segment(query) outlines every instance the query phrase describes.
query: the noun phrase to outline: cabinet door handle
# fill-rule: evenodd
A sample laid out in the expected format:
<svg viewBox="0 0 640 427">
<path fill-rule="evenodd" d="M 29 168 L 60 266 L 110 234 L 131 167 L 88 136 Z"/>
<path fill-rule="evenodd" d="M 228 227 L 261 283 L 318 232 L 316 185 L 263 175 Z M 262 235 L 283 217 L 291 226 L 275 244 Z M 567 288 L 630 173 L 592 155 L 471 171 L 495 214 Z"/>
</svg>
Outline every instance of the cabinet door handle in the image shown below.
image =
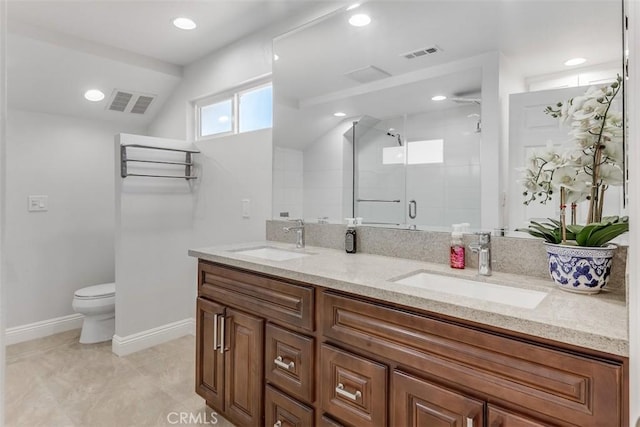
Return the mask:
<svg viewBox="0 0 640 427">
<path fill-rule="evenodd" d="M 219 350 L 220 348 L 220 354 L 224 354 L 224 349 L 225 343 L 224 345 L 225 339 L 225 318 L 223 315 L 220 319 L 221 329 L 220 336 L 221 334 L 220 341 L 220 345 Z"/>
<path fill-rule="evenodd" d="M 278 420 L 277 419 L 276 423 L 274 423 L 273 427 L 281 427 L 282 423 L 282 421 Z"/>
<path fill-rule="evenodd" d="M 214 314 L 214 318 L 213 322 L 214 324 L 213 337 L 213 348 L 214 352 L 217 350 L 218 346 L 217 342 L 218 322 L 218 314 Z"/>
<path fill-rule="evenodd" d="M 336 393 L 345 397 L 351 400 L 355 401 L 362 396 L 361 392 L 357 389 L 354 394 L 347 391 L 344 389 L 344 385 L 342 383 L 338 383 L 338 384 L 335 389 Z"/>
<path fill-rule="evenodd" d="M 281 368 L 288 370 L 290 370 L 294 369 L 295 365 L 296 364 L 292 361 L 291 360 L 288 364 L 284 362 L 282 356 L 278 356 L 275 360 L 274 358 L 274 364 Z"/>
<path fill-rule="evenodd" d="M 474 427 L 474 419 L 469 417 L 466 417 L 466 427 Z"/>
</svg>

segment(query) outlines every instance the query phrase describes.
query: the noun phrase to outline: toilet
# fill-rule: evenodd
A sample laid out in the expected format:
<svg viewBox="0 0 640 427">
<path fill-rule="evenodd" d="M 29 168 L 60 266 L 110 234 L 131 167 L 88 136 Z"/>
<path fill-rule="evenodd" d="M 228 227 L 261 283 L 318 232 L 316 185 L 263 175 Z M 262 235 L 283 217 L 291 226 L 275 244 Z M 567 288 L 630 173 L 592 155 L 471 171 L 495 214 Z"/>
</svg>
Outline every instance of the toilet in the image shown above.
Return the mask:
<svg viewBox="0 0 640 427">
<path fill-rule="evenodd" d="M 115 283 L 107 283 L 81 288 L 75 292 L 72 306 L 75 312 L 85 315 L 79 342 L 85 344 L 96 343 L 111 340 L 115 331 Z"/>
</svg>

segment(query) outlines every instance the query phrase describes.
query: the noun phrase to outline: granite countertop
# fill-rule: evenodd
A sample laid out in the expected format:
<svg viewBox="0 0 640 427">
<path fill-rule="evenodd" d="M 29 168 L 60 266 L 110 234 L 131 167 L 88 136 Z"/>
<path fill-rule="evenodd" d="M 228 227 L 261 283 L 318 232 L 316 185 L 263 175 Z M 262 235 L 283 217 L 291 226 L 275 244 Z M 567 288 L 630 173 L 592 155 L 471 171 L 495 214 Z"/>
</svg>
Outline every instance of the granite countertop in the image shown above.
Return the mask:
<svg viewBox="0 0 640 427">
<path fill-rule="evenodd" d="M 549 280 L 526 276 L 496 272 L 490 277 L 477 276 L 476 269 L 454 270 L 447 265 L 422 262 L 407 259 L 360 253 L 348 254 L 341 250 L 307 246 L 303 249 L 295 249 L 293 244 L 270 241 L 264 241 L 189 250 L 189 255 L 201 259 L 334 289 L 492 326 L 622 356 L 628 357 L 628 332 L 627 307 L 623 296 L 605 293 L 594 295 L 579 295 L 560 290 Z M 535 308 L 529 309 L 404 285 L 391 281 L 421 270 L 432 273 L 549 293 Z M 310 254 L 305 257 L 282 261 L 273 261 L 244 255 L 235 251 L 266 246 Z"/>
</svg>

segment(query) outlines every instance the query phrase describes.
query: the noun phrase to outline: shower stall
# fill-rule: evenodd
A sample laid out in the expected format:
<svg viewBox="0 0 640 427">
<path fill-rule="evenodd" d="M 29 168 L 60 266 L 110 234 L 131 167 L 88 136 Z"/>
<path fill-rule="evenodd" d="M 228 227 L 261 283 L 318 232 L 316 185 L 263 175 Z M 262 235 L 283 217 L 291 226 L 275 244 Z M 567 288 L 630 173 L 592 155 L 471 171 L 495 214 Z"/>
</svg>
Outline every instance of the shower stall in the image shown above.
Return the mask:
<svg viewBox="0 0 640 427">
<path fill-rule="evenodd" d="M 398 116 L 382 119 L 365 116 L 353 123 L 348 139 L 353 141 L 353 211 L 355 217 L 362 217 L 365 224 L 410 227 L 448 228 L 452 223 L 467 222 L 476 227 L 480 227 L 480 162 L 481 142 L 480 98 L 452 98 L 449 107 L 439 110 Z"/>
</svg>

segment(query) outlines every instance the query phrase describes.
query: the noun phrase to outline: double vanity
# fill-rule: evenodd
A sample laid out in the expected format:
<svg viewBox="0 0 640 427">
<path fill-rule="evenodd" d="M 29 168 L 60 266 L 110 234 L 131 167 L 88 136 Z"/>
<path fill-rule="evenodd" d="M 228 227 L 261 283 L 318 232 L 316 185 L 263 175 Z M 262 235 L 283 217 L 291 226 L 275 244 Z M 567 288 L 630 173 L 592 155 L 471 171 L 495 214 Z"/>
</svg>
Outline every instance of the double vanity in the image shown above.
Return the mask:
<svg viewBox="0 0 640 427">
<path fill-rule="evenodd" d="M 196 388 L 207 404 L 238 426 L 403 426 L 432 425 L 474 427 L 487 426 L 619 426 L 628 425 L 628 361 L 627 310 L 624 295 L 604 293 L 595 297 L 565 293 L 542 278 L 495 272 L 489 277 L 477 276 L 477 269 L 454 271 L 446 265 L 364 253 L 348 254 L 341 250 L 314 246 L 297 250 L 293 244 L 269 241 L 191 250 L 190 255 L 198 258 Z"/>
</svg>

